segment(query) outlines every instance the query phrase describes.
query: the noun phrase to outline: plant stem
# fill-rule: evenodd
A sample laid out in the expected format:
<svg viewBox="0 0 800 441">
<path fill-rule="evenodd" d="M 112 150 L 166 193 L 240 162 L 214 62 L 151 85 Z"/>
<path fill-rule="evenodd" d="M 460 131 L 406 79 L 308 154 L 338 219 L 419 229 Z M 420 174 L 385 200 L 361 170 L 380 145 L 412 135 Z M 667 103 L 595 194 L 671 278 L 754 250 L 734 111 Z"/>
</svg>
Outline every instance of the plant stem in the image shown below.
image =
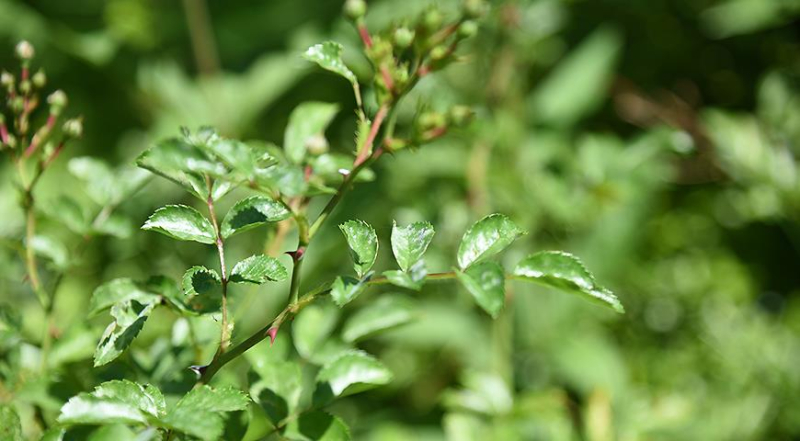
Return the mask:
<svg viewBox="0 0 800 441">
<path fill-rule="evenodd" d="M 207 205 L 212 224 L 216 235 L 215 241 L 219 257 L 221 276 L 222 303 L 221 305 L 222 313 L 221 334 L 219 347 L 217 352 L 217 356 L 225 352 L 230 344 L 231 333 L 229 323 L 227 299 L 228 278 L 225 260 L 224 243 L 220 230 L 215 211 L 213 198 L 212 196 L 213 184 L 210 178 L 206 175 L 206 179 L 208 190 Z"/>
<path fill-rule="evenodd" d="M 217 51 L 207 5 L 204 0 L 183 0 L 184 7 L 193 51 L 197 65 L 198 71 L 203 74 L 216 74 L 219 70 L 219 63 Z"/>
</svg>

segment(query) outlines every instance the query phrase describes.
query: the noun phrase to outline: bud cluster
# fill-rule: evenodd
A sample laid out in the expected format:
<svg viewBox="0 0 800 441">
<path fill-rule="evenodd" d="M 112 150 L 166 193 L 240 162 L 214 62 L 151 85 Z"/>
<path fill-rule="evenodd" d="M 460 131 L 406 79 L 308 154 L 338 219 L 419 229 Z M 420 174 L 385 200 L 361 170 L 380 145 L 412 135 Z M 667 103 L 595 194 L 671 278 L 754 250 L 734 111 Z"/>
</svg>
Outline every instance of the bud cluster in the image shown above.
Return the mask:
<svg viewBox="0 0 800 441">
<path fill-rule="evenodd" d="M 36 155 L 38 167 L 41 169 L 51 162 L 60 151 L 66 141 L 80 137 L 83 131 L 81 118 L 66 120 L 59 125 L 59 119 L 68 105 L 67 95 L 61 90 L 57 90 L 44 99 L 49 112 L 41 125 L 35 128 L 31 126 L 32 122 L 40 103 L 40 95 L 47 83 L 47 75 L 40 69 L 31 75 L 31 65 L 36 52 L 33 45 L 25 40 L 16 45 L 15 53 L 20 62 L 19 76 L 4 70 L 0 74 L 0 93 L 6 95 L 0 110 L 0 150 L 10 150 L 16 161 Z"/>
</svg>

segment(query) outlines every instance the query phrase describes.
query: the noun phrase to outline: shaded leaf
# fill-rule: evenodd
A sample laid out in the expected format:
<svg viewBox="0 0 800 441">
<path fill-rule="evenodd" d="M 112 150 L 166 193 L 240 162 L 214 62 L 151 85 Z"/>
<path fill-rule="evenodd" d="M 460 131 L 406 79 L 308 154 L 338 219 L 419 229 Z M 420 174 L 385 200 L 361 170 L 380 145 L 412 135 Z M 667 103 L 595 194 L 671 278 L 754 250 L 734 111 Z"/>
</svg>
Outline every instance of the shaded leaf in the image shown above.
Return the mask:
<svg viewBox="0 0 800 441">
<path fill-rule="evenodd" d="M 546 251 L 533 254 L 520 261 L 514 271 L 514 275 L 519 279 L 536 282 L 570 293 L 580 295 L 591 300 L 610 307 L 619 313 L 624 313 L 624 308 L 620 301 L 611 291 L 598 285 L 593 276 L 578 258 L 568 253 L 557 251 Z"/>
<path fill-rule="evenodd" d="M 193 208 L 182 205 L 168 205 L 157 210 L 150 216 L 142 227 L 142 229 L 155 231 L 179 240 L 190 241 L 195 241 L 207 244 L 211 244 L 215 243 L 216 237 L 214 229 L 210 221 Z"/>
<path fill-rule="evenodd" d="M 343 77 L 353 84 L 357 84 L 357 79 L 354 73 L 348 69 L 342 60 L 343 46 L 337 42 L 328 41 L 320 44 L 313 45 L 307 49 L 303 56 L 306 59 L 317 64 L 324 69 L 331 71 Z"/>
<path fill-rule="evenodd" d="M 284 435 L 287 439 L 301 441 L 347 441 L 351 440 L 350 431 L 344 422 L 338 417 L 334 416 L 322 411 L 304 412 L 300 417 L 288 424 Z"/>
<path fill-rule="evenodd" d="M 276 427 L 283 419 L 297 411 L 302 391 L 302 376 L 299 365 L 295 362 L 273 361 L 269 365 L 257 370 L 259 378 L 250 388 L 250 395 L 263 409 L 272 423 Z"/>
<path fill-rule="evenodd" d="M 366 283 L 362 280 L 361 280 L 346 276 L 339 276 L 334 281 L 331 287 L 331 296 L 336 304 L 341 307 L 355 299 L 366 287 Z"/>
<path fill-rule="evenodd" d="M 348 342 L 354 342 L 379 332 L 394 328 L 409 322 L 414 319 L 414 308 L 412 303 L 406 298 L 394 295 L 384 295 L 380 299 L 356 312 L 346 323 L 342 332 L 343 339 Z"/>
<path fill-rule="evenodd" d="M 62 270 L 67 268 L 69 253 L 66 247 L 59 241 L 49 236 L 38 235 L 33 238 L 31 245 L 37 255 L 44 257 L 51 261 L 56 268 Z"/>
<path fill-rule="evenodd" d="M 244 283 L 261 284 L 268 281 L 279 282 L 287 279 L 288 275 L 286 268 L 275 258 L 264 255 L 254 255 L 236 264 L 233 269 L 230 276 L 230 281 L 234 283 Z"/>
<path fill-rule="evenodd" d="M 0 404 L 0 439 L 7 441 L 22 441 L 23 439 L 20 419 L 13 407 L 9 404 Z"/>
<path fill-rule="evenodd" d="M 84 235 L 88 233 L 90 229 L 90 221 L 85 209 L 74 199 L 67 196 L 63 195 L 44 204 L 36 204 L 47 216 L 57 221 L 65 226 L 71 231 L 80 235 Z"/>
<path fill-rule="evenodd" d="M 179 299 L 180 291 L 173 280 L 162 276 L 155 276 L 143 282 L 133 280 L 126 278 L 115 279 L 100 286 L 93 292 L 89 307 L 89 317 L 93 316 L 110 307 L 126 300 L 135 300 L 143 304 L 157 302 L 163 297 L 173 301 Z"/>
<path fill-rule="evenodd" d="M 468 268 L 466 271 L 456 273 L 460 281 L 480 306 L 495 319 L 503 307 L 505 300 L 504 285 L 505 277 L 503 269 L 500 265 L 495 262 L 482 262 Z"/>
<path fill-rule="evenodd" d="M 330 103 L 318 102 L 307 102 L 301 104 L 294 109 L 290 116 L 284 137 L 284 148 L 286 152 L 286 157 L 292 162 L 296 164 L 300 163 L 304 160 L 308 148 L 308 144 L 314 137 L 322 135 L 329 124 L 338 111 L 338 105 Z"/>
<path fill-rule="evenodd" d="M 329 387 L 334 396 L 338 397 L 353 394 L 374 388 L 378 386 L 388 384 L 392 378 L 392 373 L 379 361 L 365 352 L 355 350 L 346 352 L 324 366 L 317 376 L 317 382 L 325 384 Z"/>
<path fill-rule="evenodd" d="M 176 404 L 161 421 L 163 426 L 205 440 L 219 440 L 224 430 L 224 416 L 220 413 L 243 410 L 247 407 L 250 401 L 244 393 L 230 387 L 214 388 L 205 385 L 198 388 L 193 389 Z"/>
<path fill-rule="evenodd" d="M 421 260 L 416 263 L 407 271 L 394 270 L 386 271 L 383 274 L 391 284 L 411 290 L 418 291 L 423 287 L 427 274 L 428 274 L 423 261 Z"/>
<path fill-rule="evenodd" d="M 268 222 L 277 222 L 289 218 L 291 214 L 290 210 L 282 203 L 263 196 L 254 196 L 242 200 L 236 203 L 227 213 L 221 225 L 221 235 L 226 238 L 259 226 Z"/>
<path fill-rule="evenodd" d="M 120 356 L 130 345 L 139 333 L 147 319 L 157 303 L 154 302 L 143 304 L 135 300 L 126 300 L 111 307 L 111 314 L 115 320 L 105 330 L 95 351 L 94 362 L 94 367 L 105 365 Z"/>
<path fill-rule="evenodd" d="M 478 221 L 467 230 L 462 239 L 458 251 L 458 264 L 462 270 L 479 261 L 499 253 L 525 232 L 506 216 L 501 214 L 491 214 Z"/>
<path fill-rule="evenodd" d="M 200 266 L 194 266 L 185 272 L 182 279 L 182 286 L 184 294 L 186 297 L 185 303 L 188 308 L 193 311 L 200 314 L 218 312 L 221 306 L 221 279 L 216 271 Z"/>
<path fill-rule="evenodd" d="M 351 252 L 350 253 L 354 263 L 354 267 L 357 273 L 359 278 L 363 278 L 373 265 L 376 259 L 378 250 L 378 241 L 377 236 L 373 228 L 367 223 L 361 220 L 350 220 L 340 225 L 339 228 L 344 234 Z"/>
<path fill-rule="evenodd" d="M 329 338 L 338 321 L 339 316 L 339 312 L 332 304 L 327 303 L 309 305 L 300 312 L 295 319 L 292 326 L 292 334 L 295 347 L 298 353 L 303 357 L 310 360 L 321 347 L 324 342 Z"/>
<path fill-rule="evenodd" d="M 160 142 L 144 152 L 137 159 L 137 165 L 154 173 L 171 180 L 177 183 L 199 198 L 205 201 L 208 195 L 208 189 L 202 173 L 207 173 L 217 176 L 225 174 L 225 169 L 221 165 L 211 162 L 205 153 L 198 148 L 178 138 L 172 138 Z"/>
<path fill-rule="evenodd" d="M 421 260 L 431 241 L 434 235 L 434 230 L 432 225 L 428 222 L 416 222 L 404 227 L 398 227 L 395 221 L 392 228 L 391 239 L 392 251 L 400 267 L 403 271 L 407 271 L 416 263 Z"/>
</svg>

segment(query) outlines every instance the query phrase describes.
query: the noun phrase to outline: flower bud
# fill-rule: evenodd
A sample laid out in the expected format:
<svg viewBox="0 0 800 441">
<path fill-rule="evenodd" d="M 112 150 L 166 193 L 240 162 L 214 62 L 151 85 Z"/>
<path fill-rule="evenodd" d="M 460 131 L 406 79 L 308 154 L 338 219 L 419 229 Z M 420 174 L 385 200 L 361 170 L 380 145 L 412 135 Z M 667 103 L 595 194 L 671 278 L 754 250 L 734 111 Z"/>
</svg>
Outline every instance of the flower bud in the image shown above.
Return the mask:
<svg viewBox="0 0 800 441">
<path fill-rule="evenodd" d="M 423 25 L 427 31 L 431 33 L 437 31 L 441 26 L 443 21 L 443 17 L 441 13 L 438 9 L 432 8 L 425 13 L 423 20 Z"/>
<path fill-rule="evenodd" d="M 32 80 L 34 86 L 38 88 L 41 88 L 45 86 L 46 82 L 46 76 L 44 72 L 45 71 L 39 70 L 33 75 Z"/>
<path fill-rule="evenodd" d="M 345 2 L 344 9 L 345 15 L 352 20 L 357 20 L 361 18 L 365 15 L 367 7 L 365 0 L 348 0 Z"/>
<path fill-rule="evenodd" d="M 436 46 L 431 50 L 430 54 L 430 58 L 434 61 L 440 61 L 444 59 L 449 55 L 449 51 L 447 47 L 443 46 Z"/>
<path fill-rule="evenodd" d="M 18 58 L 24 61 L 28 61 L 32 59 L 35 55 L 35 51 L 33 45 L 25 40 L 21 40 L 16 46 L 15 51 Z"/>
<path fill-rule="evenodd" d="M 31 93 L 32 89 L 32 84 L 30 80 L 25 80 L 20 83 L 20 90 L 23 94 L 27 95 Z"/>
<path fill-rule="evenodd" d="M 415 32 L 405 27 L 400 27 L 395 30 L 393 38 L 395 46 L 401 49 L 405 49 L 411 46 L 414 40 L 415 36 Z"/>
<path fill-rule="evenodd" d="M 65 136 L 69 138 L 78 138 L 82 136 L 83 132 L 83 124 L 81 118 L 76 118 L 67 120 L 64 124 L 62 130 Z"/>
<path fill-rule="evenodd" d="M 13 134 L 9 133 L 7 138 L 8 140 L 9 141 L 5 144 L 11 148 L 15 148 L 17 144 L 17 142 L 15 137 Z"/>
<path fill-rule="evenodd" d="M 49 95 L 47 99 L 48 104 L 51 106 L 50 113 L 57 115 L 67 106 L 68 100 L 66 94 L 61 90 L 57 90 Z"/>
<path fill-rule="evenodd" d="M 448 114 L 448 118 L 452 125 L 457 126 L 463 126 L 467 124 L 472 118 L 474 114 L 473 110 L 467 106 L 458 105 L 451 108 Z"/>
<path fill-rule="evenodd" d="M 469 18 L 477 18 L 481 17 L 485 14 L 486 10 L 486 3 L 482 0 L 464 0 L 464 11 L 465 15 Z"/>
<path fill-rule="evenodd" d="M 10 106 L 13 111 L 17 113 L 19 113 L 23 111 L 24 103 L 24 99 L 20 96 L 18 96 L 11 100 Z"/>
<path fill-rule="evenodd" d="M 444 126 L 446 122 L 444 115 L 438 112 L 431 112 L 426 112 L 420 115 L 418 122 L 420 127 L 424 130 L 429 130 L 435 128 Z"/>
<path fill-rule="evenodd" d="M 56 149 L 56 145 L 52 142 L 47 142 L 43 147 L 43 155 L 46 159 L 47 158 L 51 157 L 54 153 Z"/>
<path fill-rule="evenodd" d="M 476 22 L 471 20 L 467 20 L 462 23 L 458 28 L 458 36 L 461 38 L 468 38 L 472 37 L 477 34 L 478 26 Z"/>
<path fill-rule="evenodd" d="M 15 80 L 13 75 L 6 71 L 3 71 L 0 75 L 0 85 L 7 88 L 13 87 Z"/>
</svg>

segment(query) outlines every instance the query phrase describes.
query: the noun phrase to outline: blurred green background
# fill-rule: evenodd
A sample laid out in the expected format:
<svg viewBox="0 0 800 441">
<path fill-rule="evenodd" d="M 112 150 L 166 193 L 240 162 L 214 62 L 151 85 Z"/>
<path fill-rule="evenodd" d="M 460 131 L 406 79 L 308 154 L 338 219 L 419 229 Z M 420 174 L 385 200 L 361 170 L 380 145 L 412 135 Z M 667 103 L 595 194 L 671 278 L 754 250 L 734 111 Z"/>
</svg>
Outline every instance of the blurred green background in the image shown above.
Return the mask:
<svg viewBox="0 0 800 441">
<path fill-rule="evenodd" d="M 375 183 L 358 186 L 336 214 L 336 221 L 358 216 L 376 226 L 381 241 L 387 245 L 392 221 L 430 220 L 438 230 L 427 259 L 431 271 L 449 270 L 462 231 L 480 216 L 503 211 L 530 232 L 507 255 L 509 265 L 535 249 L 564 249 L 579 255 L 627 307 L 624 317 L 550 290 L 514 285 L 505 314 L 493 322 L 455 285 L 437 284 L 415 296 L 422 316 L 415 322 L 366 344 L 397 377 L 389 387 L 345 400 L 334 409 L 350 424 L 355 439 L 484 440 L 787 440 L 800 438 L 800 186 L 797 157 L 800 152 L 800 0 L 495 0 L 478 36 L 463 48 L 463 61 L 421 82 L 410 101 L 425 100 L 433 109 L 468 103 L 477 111 L 474 124 L 416 152 L 403 152 L 380 162 Z M 177 134 L 179 126 L 214 125 L 226 136 L 280 143 L 290 110 L 304 100 L 338 102 L 343 108 L 328 134 L 332 150 L 350 152 L 355 124 L 354 103 L 348 82 L 310 67 L 299 55 L 309 45 L 329 38 L 345 44 L 347 64 L 361 77 L 369 72 L 355 31 L 341 16 L 341 0 L 182 0 L 0 0 L 0 68 L 14 68 L 13 46 L 22 37 L 37 47 L 37 65 L 46 68 L 50 84 L 67 91 L 71 112 L 85 115 L 85 137 L 70 146 L 36 191 L 40 201 L 54 201 L 67 192 L 92 211 L 92 204 L 66 166 L 68 157 L 91 156 L 125 167 L 154 140 Z M 132 223 L 116 237 L 99 239 L 69 258 L 75 269 L 60 284 L 57 303 L 61 376 L 48 391 L 24 389 L 25 400 L 57 408 L 64 399 L 122 373 L 119 363 L 92 370 L 90 356 L 107 319 L 85 320 L 86 307 L 93 288 L 114 277 L 179 276 L 188 266 L 216 261 L 209 249 L 134 230 L 155 208 L 170 203 L 191 203 L 178 187 L 158 177 L 118 208 Z M 0 303 L 21 315 L 28 344 L 33 351 L 44 322 L 40 308 L 23 280 L 24 268 L 12 244 L 24 227 L 9 163 L 0 163 L 0 239 L 7 247 L 0 248 Z M 151 318 L 134 347 L 132 359 L 168 392 L 190 383 L 193 355 L 170 350 L 171 315 Z M 237 293 L 233 302 L 239 338 L 269 320 L 286 303 L 286 287 Z M 331 222 L 304 267 L 307 289 L 330 278 L 347 265 L 341 237 Z M 369 2 L 368 24 L 373 30 L 387 27 L 421 12 L 433 0 L 378 0 Z M 232 252 L 238 259 L 264 247 L 259 240 L 236 242 Z M 44 222 L 43 231 L 61 235 L 58 224 Z M 382 247 L 383 265 L 389 267 L 389 247 Z M 0 388 L 0 400 L 8 399 L 9 384 Z M 206 338 L 213 339 L 216 327 L 210 322 Z M 445 11 L 458 2 L 439 0 Z M 70 246 L 82 238 L 63 237 Z"/>
</svg>

